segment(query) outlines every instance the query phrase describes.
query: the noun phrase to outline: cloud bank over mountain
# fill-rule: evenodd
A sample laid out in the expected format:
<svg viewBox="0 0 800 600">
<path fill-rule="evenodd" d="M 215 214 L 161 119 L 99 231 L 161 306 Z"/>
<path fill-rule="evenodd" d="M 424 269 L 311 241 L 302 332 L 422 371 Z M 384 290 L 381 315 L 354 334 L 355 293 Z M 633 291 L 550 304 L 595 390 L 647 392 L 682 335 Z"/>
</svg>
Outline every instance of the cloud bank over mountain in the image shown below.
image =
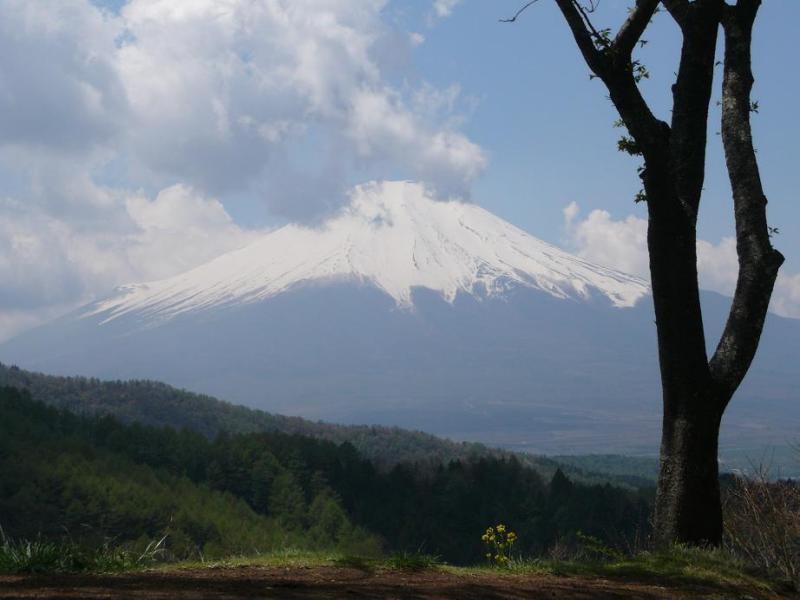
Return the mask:
<svg viewBox="0 0 800 600">
<path fill-rule="evenodd" d="M 0 338 L 49 315 L 54 309 L 80 303 L 123 282 L 170 276 L 247 242 L 251 234 L 234 223 L 229 210 L 241 197 L 255 198 L 274 217 L 313 224 L 342 205 L 353 182 L 384 172 L 425 182 L 443 197 L 468 196 L 471 183 L 486 166 L 486 152 L 461 131 L 464 102 L 456 85 L 440 89 L 413 76 L 412 54 L 425 38 L 420 32 L 402 30 L 388 18 L 386 0 L 263 1 L 237 0 L 129 0 L 117 13 L 87 0 L 0 0 L 0 185 L 0 276 L 5 281 L 0 301 Z M 441 20 L 453 12 L 454 2 L 435 2 L 429 10 Z"/>
<path fill-rule="evenodd" d="M 631 215 L 616 221 L 606 210 L 593 210 L 583 218 L 579 218 L 580 209 L 577 203 L 573 202 L 563 209 L 567 247 L 583 258 L 632 274 L 649 279 L 649 268 L 647 252 L 647 220 Z M 697 248 L 699 278 L 701 288 L 731 296 L 735 290 L 738 268 L 735 238 L 726 236 L 716 244 L 698 239 Z M 800 319 L 800 275 L 781 272 L 776 283 L 771 306 L 772 311 L 782 316 Z"/>
</svg>

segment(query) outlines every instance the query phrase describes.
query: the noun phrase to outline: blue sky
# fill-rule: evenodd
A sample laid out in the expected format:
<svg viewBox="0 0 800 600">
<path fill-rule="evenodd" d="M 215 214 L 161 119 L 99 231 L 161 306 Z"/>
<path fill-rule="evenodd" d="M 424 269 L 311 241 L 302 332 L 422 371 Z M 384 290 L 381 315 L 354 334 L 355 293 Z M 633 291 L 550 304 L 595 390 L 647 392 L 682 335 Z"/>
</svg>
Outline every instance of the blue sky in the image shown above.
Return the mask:
<svg viewBox="0 0 800 600">
<path fill-rule="evenodd" d="M 415 179 L 434 185 L 441 195 L 469 198 L 537 236 L 593 260 L 646 275 L 643 235 L 646 207 L 632 203 L 639 186 L 635 159 L 616 152 L 615 114 L 600 82 L 592 81 L 553 1 L 541 0 L 512 25 L 497 22 L 520 7 L 519 1 L 298 0 L 294 2 L 227 0 L 43 0 L 34 3 L 0 0 L 5 23 L 0 25 L 0 207 L 0 273 L 7 285 L 0 297 L 0 339 L 100 295 L 126 281 L 152 279 L 174 274 L 249 240 L 261 230 L 291 220 L 317 224 L 346 200 L 349 187 L 373 179 Z M 794 199 L 799 186 L 796 99 L 800 86 L 800 71 L 791 63 L 794 27 L 800 18 L 800 2 L 773 0 L 762 7 L 754 40 L 755 97 L 761 105 L 754 127 L 772 224 L 781 230 L 775 244 L 788 256 L 774 309 L 800 318 L 800 209 Z M 700 222 L 701 281 L 705 287 L 729 293 L 736 278 L 730 193 L 717 131 L 719 110 L 712 106 L 707 181 Z M 668 119 L 671 85 L 679 51 L 679 35 L 667 14 L 653 22 L 640 55 L 653 76 L 642 85 L 657 114 Z M 597 11 L 598 26 L 617 27 L 625 17 L 625 1 L 608 0 Z"/>
<path fill-rule="evenodd" d="M 490 152 L 490 165 L 475 186 L 475 199 L 539 236 L 556 240 L 563 206 L 574 199 L 585 209 L 603 208 L 620 218 L 630 213 L 645 217 L 646 206 L 634 206 L 631 200 L 640 186 L 635 173 L 636 160 L 614 151 L 619 132 L 610 125 L 617 117 L 601 83 L 592 80 L 553 2 L 542 2 L 531 7 L 514 25 L 496 23 L 497 17 L 511 13 L 517 2 L 479 2 L 464 0 L 449 19 L 439 25 L 416 54 L 421 76 L 439 85 L 457 81 L 465 92 L 481 99 L 465 129 L 470 137 Z M 792 65 L 794 27 L 800 16 L 800 3 L 777 0 L 764 3 L 756 29 L 753 52 L 757 83 L 752 96 L 760 101 L 761 109 L 753 121 L 764 183 L 770 200 L 770 221 L 784 232 L 776 242 L 790 258 L 800 259 L 800 209 L 794 199 L 800 186 L 799 154 L 795 140 L 800 134 L 797 99 L 800 88 L 800 70 Z M 676 69 L 680 39 L 668 15 L 659 15 L 646 35 L 649 43 L 639 54 L 653 76 L 642 85 L 658 115 L 668 120 L 672 75 Z M 731 232 L 730 192 L 718 132 L 719 109 L 713 106 L 707 178 L 700 233 L 703 238 L 716 242 Z M 598 16 L 600 23 L 619 24 L 624 17 L 616 7 L 624 2 L 606 2 Z"/>
</svg>

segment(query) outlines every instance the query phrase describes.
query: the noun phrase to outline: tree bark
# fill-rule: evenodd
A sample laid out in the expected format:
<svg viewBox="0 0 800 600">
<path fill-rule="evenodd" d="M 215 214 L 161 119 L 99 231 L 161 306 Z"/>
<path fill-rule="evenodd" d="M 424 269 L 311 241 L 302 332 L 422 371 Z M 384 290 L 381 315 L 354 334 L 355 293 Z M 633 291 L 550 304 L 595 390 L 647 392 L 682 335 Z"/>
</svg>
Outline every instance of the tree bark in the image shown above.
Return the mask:
<svg viewBox="0 0 800 600">
<path fill-rule="evenodd" d="M 716 545 L 721 541 L 723 528 L 717 455 L 720 417 L 710 414 L 682 416 L 665 415 L 663 425 L 660 470 L 655 511 L 655 539 L 661 543 L 683 543 L 693 545 Z M 698 398 L 699 402 L 712 403 L 714 398 Z"/>
</svg>

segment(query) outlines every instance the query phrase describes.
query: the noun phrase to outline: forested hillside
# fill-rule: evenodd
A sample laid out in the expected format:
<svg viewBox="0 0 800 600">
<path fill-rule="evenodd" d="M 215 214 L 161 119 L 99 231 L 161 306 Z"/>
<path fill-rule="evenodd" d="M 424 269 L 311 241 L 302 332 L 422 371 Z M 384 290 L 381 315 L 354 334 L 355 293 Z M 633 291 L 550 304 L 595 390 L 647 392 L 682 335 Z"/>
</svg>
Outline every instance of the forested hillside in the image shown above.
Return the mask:
<svg viewBox="0 0 800 600">
<path fill-rule="evenodd" d="M 659 459 L 655 456 L 628 456 L 609 454 L 586 454 L 584 455 L 556 455 L 549 457 L 563 467 L 570 466 L 587 473 L 602 473 L 623 480 L 627 480 L 635 485 L 642 485 L 642 482 L 651 482 L 654 486 L 658 476 Z"/>
<path fill-rule="evenodd" d="M 489 449 L 480 444 L 454 442 L 423 433 L 388 427 L 372 426 L 343 426 L 272 414 L 236 405 L 208 396 L 196 394 L 154 381 L 104 381 L 94 378 L 54 376 L 31 372 L 0 363 L 0 384 L 27 390 L 35 400 L 79 414 L 111 415 L 126 423 L 136 422 L 148 425 L 190 429 L 211 438 L 223 430 L 229 433 L 249 433 L 272 431 L 310 436 L 339 443 L 350 442 L 369 459 L 381 465 L 392 465 L 402 461 L 434 464 L 490 453 Z"/>
<path fill-rule="evenodd" d="M 0 523 L 6 535 L 33 539 L 40 535 L 50 539 L 65 536 L 93 546 L 108 541 L 141 547 L 166 535 L 169 554 L 177 559 L 202 554 L 210 557 L 275 549 L 286 545 L 315 548 L 350 547 L 354 550 L 379 548 L 376 538 L 350 524 L 329 487 L 322 485 L 307 490 L 312 510 L 306 510 L 302 522 L 294 519 L 296 511 L 289 499 L 298 492 L 288 464 L 273 460 L 270 465 L 274 483 L 259 501 L 231 493 L 213 480 L 214 465 L 209 461 L 210 442 L 193 432 L 123 425 L 110 417 L 81 417 L 32 401 L 26 392 L 2 387 L 0 397 Z M 336 528 L 329 525 L 334 517 Z"/>
<path fill-rule="evenodd" d="M 112 417 L 80 416 L 33 401 L 28 393 L 5 387 L 0 392 L 0 512 L 6 532 L 13 536 L 84 536 L 138 544 L 167 535 L 168 547 L 175 556 L 251 553 L 285 547 L 336 548 L 355 553 L 424 549 L 453 562 L 473 562 L 483 557 L 478 536 L 488 524 L 504 520 L 519 533 L 519 552 L 534 554 L 575 538 L 579 531 L 618 546 L 647 530 L 648 494 L 602 485 L 588 486 L 572 482 L 558 470 L 549 482 L 514 458 L 479 457 L 437 466 L 401 463 L 386 471 L 360 455 L 353 445 L 276 432 L 241 434 L 222 433 L 212 439 L 192 431 L 122 423 Z"/>
<path fill-rule="evenodd" d="M 79 414 L 113 416 L 125 423 L 138 423 L 160 427 L 187 428 L 210 438 L 223 431 L 234 434 L 271 431 L 308 436 L 340 444 L 346 442 L 352 444 L 358 452 L 381 468 L 389 468 L 401 462 L 418 463 L 434 466 L 456 460 L 466 460 L 482 456 L 503 457 L 511 454 L 476 443 L 456 442 L 421 432 L 392 427 L 340 425 L 272 414 L 225 402 L 212 397 L 193 393 L 154 381 L 104 381 L 93 378 L 54 376 L 31 372 L 0 363 L 0 384 L 27 390 L 35 400 Z M 620 472 L 593 472 L 586 464 L 554 461 L 545 457 L 517 453 L 517 459 L 549 479 L 559 467 L 572 478 L 588 483 L 606 482 L 635 487 L 653 485 L 653 480 Z"/>
</svg>

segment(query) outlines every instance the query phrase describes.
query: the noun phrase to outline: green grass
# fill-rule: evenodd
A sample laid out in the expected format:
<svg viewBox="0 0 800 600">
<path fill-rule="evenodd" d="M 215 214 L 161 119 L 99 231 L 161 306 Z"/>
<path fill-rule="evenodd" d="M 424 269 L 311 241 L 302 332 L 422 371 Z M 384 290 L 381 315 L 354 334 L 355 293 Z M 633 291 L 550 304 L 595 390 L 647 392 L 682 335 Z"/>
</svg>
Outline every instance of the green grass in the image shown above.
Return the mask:
<svg viewBox="0 0 800 600">
<path fill-rule="evenodd" d="M 150 543 L 143 552 L 136 552 L 106 543 L 99 547 L 86 547 L 70 541 L 50 541 L 41 539 L 31 540 L 13 540 L 5 536 L 0 529 L 0 573 L 9 574 L 35 574 L 46 573 L 91 572 L 104 573 L 137 570 L 152 566 L 158 559 L 163 541 Z"/>
<path fill-rule="evenodd" d="M 337 562 L 345 558 L 341 553 L 329 551 L 313 551 L 290 548 L 287 548 L 253 555 L 232 556 L 221 559 L 207 560 L 188 560 L 172 563 L 159 565 L 158 568 L 166 570 L 197 569 L 201 568 L 216 569 L 254 567 L 305 568 L 323 566 L 336 566 Z"/>
<path fill-rule="evenodd" d="M 435 569 L 445 566 L 439 557 L 419 552 L 408 552 L 396 553 L 386 557 L 352 555 L 333 551 L 310 551 L 295 549 L 284 549 L 252 556 L 237 556 L 213 561 L 195 560 L 162 565 L 160 568 L 167 570 L 209 568 L 237 568 L 250 567 L 273 568 L 293 568 L 330 567 L 356 569 L 368 572 L 383 570 L 394 570 L 414 572 Z"/>
<path fill-rule="evenodd" d="M 336 567 L 355 569 L 366 572 L 374 572 L 377 568 L 381 566 L 381 561 L 373 558 L 353 555 L 344 555 L 335 558 L 331 561 Z"/>
<path fill-rule="evenodd" d="M 679 588 L 703 587 L 722 590 L 745 589 L 768 591 L 773 590 L 787 590 L 788 583 L 738 561 L 722 550 L 710 550 L 676 547 L 662 552 L 643 552 L 632 558 L 617 558 L 609 560 L 582 560 L 514 559 L 506 569 L 485 565 L 464 567 L 447 565 L 434 556 L 418 553 L 401 553 L 382 558 L 354 556 L 332 552 L 313 552 L 286 550 L 253 557 L 239 557 L 213 562 L 186 562 L 164 568 L 277 567 L 283 568 L 302 567 L 328 567 L 355 568 L 366 571 L 394 570 L 411 571 L 440 570 L 455 574 L 479 575 L 484 574 L 505 574 L 510 577 L 536 574 L 564 577 L 602 578 L 651 583 Z"/>
<path fill-rule="evenodd" d="M 444 565 L 439 556 L 435 556 L 419 552 L 403 552 L 394 554 L 388 558 L 386 562 L 387 566 L 396 570 L 415 572 L 434 569 Z"/>
<path fill-rule="evenodd" d="M 577 560 L 519 559 L 512 561 L 507 569 L 494 569 L 488 566 L 469 568 L 447 568 L 456 572 L 476 574 L 489 571 L 504 571 L 511 577 L 518 575 L 546 575 L 564 577 L 600 578 L 643 583 L 650 583 L 678 589 L 694 589 L 719 592 L 723 597 L 734 597 L 747 598 L 750 592 L 761 592 L 765 593 L 793 591 L 792 583 L 741 562 L 722 550 L 712 550 L 677 546 L 670 549 L 656 552 L 643 552 L 634 557 L 608 560 Z"/>
<path fill-rule="evenodd" d="M 227 567 L 324 567 L 355 568 L 369 573 L 389 570 L 414 572 L 436 570 L 454 574 L 475 576 L 500 574 L 512 578 L 533 575 L 561 577 L 598 578 L 657 585 L 684 591 L 695 591 L 723 598 L 745 598 L 769 596 L 775 592 L 791 592 L 790 584 L 738 561 L 722 550 L 710 550 L 676 547 L 669 550 L 657 552 L 642 552 L 635 557 L 589 560 L 516 559 L 506 568 L 497 568 L 486 565 L 467 567 L 446 565 L 436 557 L 420 553 L 401 553 L 381 558 L 356 556 L 333 553 L 307 552 L 290 550 L 253 557 L 241 557 L 213 563 L 182 563 L 178 568 Z"/>
</svg>

